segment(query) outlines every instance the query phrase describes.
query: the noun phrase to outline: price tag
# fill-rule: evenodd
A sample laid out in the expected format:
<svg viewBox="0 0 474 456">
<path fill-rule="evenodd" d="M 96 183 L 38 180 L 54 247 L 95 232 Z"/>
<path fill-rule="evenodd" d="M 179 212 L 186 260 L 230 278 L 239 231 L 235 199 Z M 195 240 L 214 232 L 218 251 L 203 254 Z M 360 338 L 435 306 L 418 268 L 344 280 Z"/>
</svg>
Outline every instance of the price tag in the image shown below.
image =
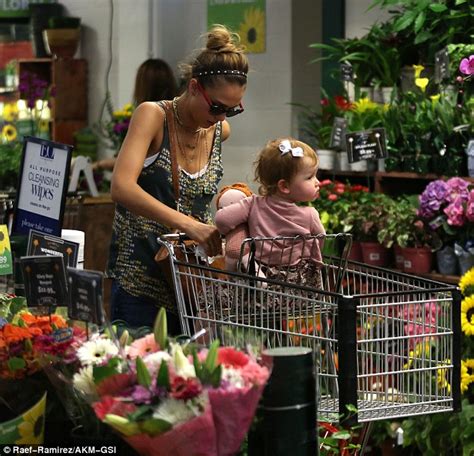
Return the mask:
<svg viewBox="0 0 474 456">
<path fill-rule="evenodd" d="M 13 269 L 11 249 L 7 225 L 0 225 L 0 275 L 9 275 L 13 273 Z"/>
<path fill-rule="evenodd" d="M 51 235 L 46 234 L 35 230 L 30 230 L 27 248 L 27 256 L 39 256 L 43 255 L 52 256 L 59 256 L 64 259 L 65 267 L 77 267 L 79 244 L 75 242 L 70 241 Z"/>
<path fill-rule="evenodd" d="M 68 271 L 68 282 L 69 296 L 68 315 L 71 319 L 94 323 L 100 325 L 104 324 L 103 298 L 103 274 L 99 272 L 80 269 L 70 269 Z"/>
<path fill-rule="evenodd" d="M 362 160 L 386 158 L 387 154 L 385 131 L 383 128 L 377 128 L 375 129 L 352 133 L 348 133 L 345 135 L 346 141 L 346 148 L 348 156 L 348 161 L 351 163 L 357 162 Z"/>
<path fill-rule="evenodd" d="M 28 256 L 20 258 L 20 265 L 23 276 L 25 288 L 25 294 L 27 301 L 29 307 L 47 307 L 50 309 L 59 306 L 65 306 L 68 302 L 67 286 L 65 269 L 63 259 L 58 256 Z"/>
<path fill-rule="evenodd" d="M 341 150 L 345 149 L 346 144 L 345 143 L 345 137 L 347 126 L 347 119 L 339 117 L 335 117 L 334 120 L 332 130 L 331 132 L 330 145 L 331 148 L 337 150 Z"/>
<path fill-rule="evenodd" d="M 443 48 L 442 50 L 438 51 L 435 55 L 435 82 L 439 83 L 449 78 L 450 74 L 449 69 L 449 54 L 447 48 Z"/>
<path fill-rule="evenodd" d="M 341 63 L 340 66 L 341 73 L 341 77 L 342 81 L 353 82 L 354 78 L 352 65 L 348 63 Z"/>
</svg>

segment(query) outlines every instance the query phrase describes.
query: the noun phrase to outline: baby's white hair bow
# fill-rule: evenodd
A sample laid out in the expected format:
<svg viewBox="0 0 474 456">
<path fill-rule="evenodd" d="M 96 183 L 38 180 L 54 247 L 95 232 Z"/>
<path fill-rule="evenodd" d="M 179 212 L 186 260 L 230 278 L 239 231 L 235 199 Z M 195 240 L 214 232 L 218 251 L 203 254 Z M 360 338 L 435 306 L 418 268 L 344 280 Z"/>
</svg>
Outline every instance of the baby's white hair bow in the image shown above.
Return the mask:
<svg viewBox="0 0 474 456">
<path fill-rule="evenodd" d="M 295 157 L 302 157 L 304 156 L 303 149 L 300 147 L 291 147 L 291 144 L 289 140 L 283 140 L 278 146 L 282 156 L 286 154 L 287 153 L 291 152 L 292 156 Z"/>
</svg>

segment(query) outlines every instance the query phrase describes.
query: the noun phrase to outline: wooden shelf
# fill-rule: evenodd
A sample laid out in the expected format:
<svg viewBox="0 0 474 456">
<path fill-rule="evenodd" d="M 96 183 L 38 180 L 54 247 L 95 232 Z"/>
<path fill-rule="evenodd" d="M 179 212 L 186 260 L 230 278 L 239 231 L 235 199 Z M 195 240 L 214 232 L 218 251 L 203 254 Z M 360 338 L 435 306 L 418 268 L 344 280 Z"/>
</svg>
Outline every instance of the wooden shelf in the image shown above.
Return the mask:
<svg viewBox="0 0 474 456">
<path fill-rule="evenodd" d="M 433 272 L 429 273 L 417 273 L 417 275 L 428 278 L 433 280 L 450 284 L 455 284 L 455 285 L 459 284 L 460 278 L 460 276 L 446 275 L 441 274 L 436 272 Z"/>
<path fill-rule="evenodd" d="M 382 178 L 405 179 L 431 180 L 441 179 L 446 180 L 454 176 L 442 176 L 435 174 L 431 173 L 427 174 L 420 174 L 409 172 L 384 172 L 378 171 L 374 174 L 376 178 Z M 461 178 L 474 183 L 474 177 L 460 176 Z"/>
</svg>

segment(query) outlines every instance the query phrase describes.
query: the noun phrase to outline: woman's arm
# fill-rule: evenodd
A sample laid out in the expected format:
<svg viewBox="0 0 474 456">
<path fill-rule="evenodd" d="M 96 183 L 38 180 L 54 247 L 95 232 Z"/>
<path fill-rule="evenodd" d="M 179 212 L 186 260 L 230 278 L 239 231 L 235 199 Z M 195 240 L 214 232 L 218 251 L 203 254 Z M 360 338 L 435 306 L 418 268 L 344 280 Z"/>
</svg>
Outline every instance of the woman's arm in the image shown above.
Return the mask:
<svg viewBox="0 0 474 456">
<path fill-rule="evenodd" d="M 151 146 L 155 151 L 162 142 L 165 114 L 155 103 L 149 103 L 143 103 L 134 111 L 128 131 L 116 161 L 112 177 L 111 194 L 113 200 L 125 207 L 133 213 L 158 222 L 169 227 L 170 231 L 176 229 L 185 233 L 192 239 L 203 245 L 209 255 L 214 255 L 220 252 L 221 243 L 219 234 L 215 227 L 199 222 L 169 207 L 152 196 L 141 188 L 137 182 L 149 150 Z"/>
</svg>

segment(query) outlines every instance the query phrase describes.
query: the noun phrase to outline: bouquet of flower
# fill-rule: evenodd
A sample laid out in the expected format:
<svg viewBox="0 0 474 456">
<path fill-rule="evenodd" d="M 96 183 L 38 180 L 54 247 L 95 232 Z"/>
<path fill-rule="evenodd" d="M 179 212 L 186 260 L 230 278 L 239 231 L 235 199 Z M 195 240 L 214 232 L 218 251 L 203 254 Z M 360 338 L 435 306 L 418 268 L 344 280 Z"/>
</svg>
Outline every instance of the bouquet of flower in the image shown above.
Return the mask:
<svg viewBox="0 0 474 456">
<path fill-rule="evenodd" d="M 189 345 L 183 346 L 168 339 L 166 335 L 166 315 L 162 309 L 158 316 L 154 332 L 129 343 L 126 330 L 122 335 L 119 347 L 109 339 L 102 337 L 92 338 L 78 348 L 77 355 L 81 365 L 73 380 L 74 386 L 91 404 L 98 418 L 118 431 L 125 440 L 141 454 L 166 455 L 229 455 L 237 452 L 248 429 L 264 386 L 269 375 L 268 369 L 261 366 L 248 355 L 232 348 L 220 348 L 216 340 L 208 350 L 199 350 Z"/>
<path fill-rule="evenodd" d="M 114 110 L 112 106 L 109 97 L 106 101 L 107 109 L 110 116 L 109 121 L 101 122 L 98 127 L 98 132 L 109 144 L 113 148 L 118 152 L 129 128 L 131 118 L 134 109 L 133 105 L 129 103 L 124 105 L 120 110 Z"/>
<path fill-rule="evenodd" d="M 463 244 L 474 237 L 474 189 L 470 183 L 462 178 L 454 177 L 447 181 L 437 180 L 430 182 L 422 193 L 419 198 L 420 204 L 418 211 L 418 215 L 427 222 L 430 228 L 434 231 L 438 231 L 445 243 L 460 239 Z"/>
</svg>

